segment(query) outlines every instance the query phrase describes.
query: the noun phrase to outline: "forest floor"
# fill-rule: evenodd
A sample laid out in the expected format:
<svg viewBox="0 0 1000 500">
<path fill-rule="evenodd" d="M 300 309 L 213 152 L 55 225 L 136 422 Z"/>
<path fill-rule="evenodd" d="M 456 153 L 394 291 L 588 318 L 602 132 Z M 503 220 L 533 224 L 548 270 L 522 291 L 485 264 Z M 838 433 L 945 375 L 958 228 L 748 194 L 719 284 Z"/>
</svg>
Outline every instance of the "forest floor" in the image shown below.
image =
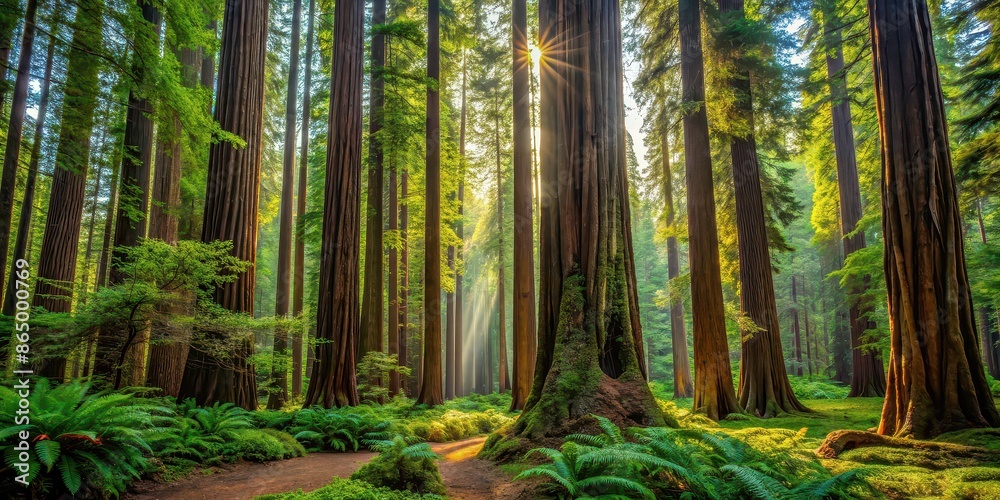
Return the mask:
<svg viewBox="0 0 1000 500">
<path fill-rule="evenodd" d="M 184 479 L 167 483 L 144 481 L 133 486 L 134 493 L 124 498 L 135 500 L 231 500 L 251 499 L 255 496 L 300 490 L 306 492 L 322 487 L 335 477 L 346 478 L 378 454 L 370 451 L 360 451 L 355 453 L 311 453 L 303 457 L 268 463 L 241 462 L 202 470 Z M 449 443 L 431 443 L 432 450 L 440 456 L 439 469 L 450 499 L 508 499 L 523 498 L 521 484 L 514 484 L 491 462 L 475 458 L 487 438 L 483 436 Z"/>
</svg>

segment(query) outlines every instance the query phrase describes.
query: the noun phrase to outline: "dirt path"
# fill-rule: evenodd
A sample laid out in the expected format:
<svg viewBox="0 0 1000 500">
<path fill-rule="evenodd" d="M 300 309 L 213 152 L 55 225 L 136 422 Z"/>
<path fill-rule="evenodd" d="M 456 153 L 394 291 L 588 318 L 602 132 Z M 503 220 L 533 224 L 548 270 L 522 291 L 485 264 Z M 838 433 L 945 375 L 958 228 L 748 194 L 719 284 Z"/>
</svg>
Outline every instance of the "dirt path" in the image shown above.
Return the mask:
<svg viewBox="0 0 1000 500">
<path fill-rule="evenodd" d="M 327 484 L 332 477 L 348 477 L 376 454 L 365 451 L 354 453 L 313 453 L 303 457 L 268 463 L 240 463 L 230 465 L 207 474 L 197 475 L 175 482 L 163 484 L 146 481 L 138 484 L 135 493 L 127 497 L 136 500 L 248 500 L 258 495 L 299 490 L 310 491 Z M 439 468 L 450 498 L 483 500 L 523 498 L 521 489 L 509 481 L 493 463 L 475 458 L 485 442 L 485 436 L 451 443 L 431 443 L 432 449 L 442 457 Z"/>
</svg>

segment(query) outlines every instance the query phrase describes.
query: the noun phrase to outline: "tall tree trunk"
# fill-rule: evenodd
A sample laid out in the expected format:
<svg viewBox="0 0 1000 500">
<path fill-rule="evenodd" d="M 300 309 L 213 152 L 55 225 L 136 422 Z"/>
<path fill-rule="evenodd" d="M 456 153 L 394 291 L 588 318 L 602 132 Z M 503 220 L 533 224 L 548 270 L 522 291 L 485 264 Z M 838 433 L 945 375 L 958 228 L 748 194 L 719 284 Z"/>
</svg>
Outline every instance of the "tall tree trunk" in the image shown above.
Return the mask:
<svg viewBox="0 0 1000 500">
<path fill-rule="evenodd" d="M 159 55 L 160 31 L 162 16 L 150 0 L 136 0 L 143 14 L 143 20 L 149 25 L 138 28 L 135 42 L 136 50 L 133 56 L 132 72 L 135 81 L 129 93 L 124 134 L 124 150 L 120 172 L 119 201 L 116 211 L 116 218 L 109 283 L 113 285 L 124 283 L 127 277 L 121 269 L 126 257 L 125 249 L 137 246 L 146 235 L 146 218 L 153 147 L 153 105 L 145 96 L 148 84 L 145 66 L 148 62 L 146 58 Z M 149 337 L 141 333 L 134 339 L 125 333 L 130 327 L 108 325 L 98 331 L 94 373 L 97 377 L 113 377 L 115 389 L 121 386 L 123 377 L 130 382 L 137 379 L 141 383 L 145 367 L 145 341 Z M 125 351 L 126 366 L 119 366 L 117 361 Z M 144 327 L 139 327 L 140 332 L 146 331 Z"/>
<path fill-rule="evenodd" d="M 736 227 L 738 240 L 741 313 L 752 320 L 757 329 L 740 331 L 742 351 L 738 392 L 740 407 L 748 413 L 766 418 L 775 416 L 783 412 L 804 411 L 805 407 L 798 402 L 788 381 L 783 358 L 779 321 L 775 297 L 766 222 L 760 178 L 760 167 L 755 142 L 752 91 L 749 71 L 743 69 L 745 47 L 737 42 L 725 48 L 724 56 L 732 67 L 728 83 L 729 90 L 734 93 L 732 117 L 738 125 L 731 127 L 744 133 L 735 132 L 729 137 L 735 198 Z M 719 12 L 726 22 L 738 25 L 745 22 L 744 0 L 718 0 Z"/>
<path fill-rule="evenodd" d="M 510 388 L 510 380 L 508 370 L 506 333 L 505 268 L 503 208 L 503 188 L 501 154 L 499 97 L 497 94 L 494 101 L 494 113 L 495 119 L 494 128 L 496 160 L 495 166 L 497 197 L 498 271 L 497 294 L 499 370 L 498 377 L 498 389 L 501 394 L 507 392 Z"/>
<path fill-rule="evenodd" d="M 227 0 L 223 23 L 215 117 L 222 130 L 237 135 L 246 142 L 247 147 L 239 148 L 229 142 L 219 142 L 211 144 L 208 168 L 208 183 L 202 232 L 202 242 L 233 241 L 233 256 L 251 263 L 256 262 L 258 197 L 260 170 L 268 9 L 268 2 L 243 2 L 239 0 Z M 218 402 L 230 402 L 247 409 L 256 409 L 258 405 L 255 375 L 250 359 L 254 350 L 253 338 L 243 340 L 227 360 L 219 359 L 203 345 L 192 344 L 179 393 L 179 399 L 193 397 L 200 406 Z M 252 266 L 234 281 L 215 288 L 214 301 L 229 311 L 253 315 L 255 270 Z M 208 340 L 218 340 L 218 334 L 206 333 Z"/>
<path fill-rule="evenodd" d="M 306 212 L 307 184 L 309 151 L 311 104 L 311 86 L 315 8 L 315 0 L 309 0 L 309 6 L 306 37 L 306 47 L 302 109 L 301 142 L 296 203 L 294 262 L 293 279 L 293 296 L 292 311 L 293 317 L 300 318 L 303 312 L 304 298 L 304 279 L 305 241 L 303 219 Z M 292 398 L 297 399 L 302 395 L 303 373 L 303 338 L 307 333 L 306 328 L 301 328 L 294 333 L 292 339 Z"/>
<path fill-rule="evenodd" d="M 848 95 L 840 28 L 840 22 L 833 13 L 826 13 L 825 20 L 831 47 L 826 52 L 827 71 L 830 82 L 831 101 L 835 151 L 838 175 L 838 184 L 840 199 L 842 232 L 844 236 L 844 258 L 855 251 L 865 248 L 865 238 L 863 230 L 852 236 L 863 214 L 860 195 L 850 103 Z M 865 317 L 869 309 L 855 297 L 860 297 L 868 286 L 864 285 L 847 291 L 851 305 L 849 312 L 853 358 L 853 374 L 849 397 L 880 397 L 885 395 L 885 373 L 880 353 L 862 348 L 864 332 L 875 325 Z"/>
<path fill-rule="evenodd" d="M 459 243 L 456 253 L 457 262 L 463 261 L 464 236 L 464 185 L 466 161 L 465 152 L 467 116 L 467 57 L 463 47 L 461 104 L 460 117 L 459 157 L 460 164 L 459 175 L 459 183 L 457 192 L 458 208 L 458 218 L 456 224 L 456 233 Z M 456 265 L 455 280 L 455 349 L 456 353 L 455 380 L 455 392 L 458 397 L 466 395 L 464 383 L 465 365 L 464 349 L 463 278 L 460 268 Z"/>
<path fill-rule="evenodd" d="M 2 116 L 2 110 L 5 108 L 7 93 L 10 89 L 10 85 L 7 79 L 7 72 L 15 28 L 20 24 L 20 0 L 0 0 L 0 12 L 4 12 L 5 16 L 0 16 L 0 116 Z"/>
<path fill-rule="evenodd" d="M 693 108 L 683 117 L 685 161 L 687 184 L 689 242 L 695 369 L 694 408 L 716 420 L 740 409 L 733 387 L 722 293 L 713 177 L 705 100 L 700 5 L 699 0 L 679 0 L 678 12 L 681 50 L 682 101 Z"/>
<path fill-rule="evenodd" d="M 286 96 L 285 131 L 282 184 L 279 214 L 280 223 L 277 274 L 277 287 L 275 297 L 275 317 L 286 318 L 289 313 L 292 264 L 293 202 L 294 194 L 295 144 L 300 33 L 302 0 L 294 0 L 289 59 L 289 69 Z M 288 399 L 287 368 L 286 361 L 288 357 L 288 329 L 284 326 L 279 326 L 275 331 L 273 344 L 272 367 L 271 375 L 272 379 L 267 405 L 268 409 L 281 409 Z"/>
<path fill-rule="evenodd" d="M 417 376 L 418 367 L 413 363 L 409 345 L 410 332 L 409 325 L 409 278 L 410 274 L 409 267 L 408 211 L 408 172 L 405 164 L 400 164 L 400 205 L 399 222 L 401 239 L 400 270 L 399 325 L 400 330 L 399 334 L 400 346 L 399 358 L 406 367 L 410 368 L 411 374 L 402 381 L 400 385 L 405 385 L 407 395 L 412 397 L 417 394 L 418 380 Z"/>
<path fill-rule="evenodd" d="M 689 398 L 693 396 L 693 382 L 691 374 L 685 321 L 684 317 L 683 304 L 680 294 L 670 291 L 672 298 L 669 305 L 672 345 L 672 357 L 674 372 L 674 398 Z M 663 182 L 662 187 L 665 204 L 665 221 L 670 235 L 667 239 L 668 273 L 668 278 L 671 282 L 680 275 L 678 243 L 675 234 L 676 215 L 672 187 L 672 174 L 670 165 L 668 137 L 666 130 L 661 132 L 662 169 Z"/>
<path fill-rule="evenodd" d="M 811 378 L 813 374 L 812 356 L 811 347 L 811 329 L 809 319 L 809 305 L 807 301 L 807 295 L 805 279 L 803 275 L 802 280 L 802 289 L 804 300 L 803 306 L 804 322 L 806 348 L 805 363 L 808 375 Z"/>
<path fill-rule="evenodd" d="M 869 17 L 873 50 L 876 105 L 878 113 L 882 155 L 883 225 L 889 320 L 891 336 L 887 391 L 878 430 L 880 434 L 924 438 L 959 429 L 1000 425 L 1000 420 L 982 367 L 965 260 L 962 221 L 952 167 L 945 112 L 927 5 L 923 0 L 869 0 Z"/>
<path fill-rule="evenodd" d="M 549 50 L 544 54 L 541 91 L 541 126 L 545 148 L 541 161 L 543 203 L 541 212 L 538 347 L 532 390 L 513 432 L 531 441 L 571 432 L 590 414 L 603 415 L 621 424 L 662 425 L 662 418 L 646 381 L 644 345 L 639 319 L 631 238 L 625 142 L 623 79 L 620 12 L 617 0 L 590 0 L 580 3 L 563 0 L 544 0 L 539 7 L 539 32 L 550 38 L 541 44 Z"/>
<path fill-rule="evenodd" d="M 393 243 L 388 250 L 388 300 L 389 308 L 388 317 L 387 348 L 388 354 L 394 361 L 397 366 L 405 366 L 405 361 L 400 355 L 401 349 L 400 329 L 399 264 L 397 244 Z M 394 164 L 390 158 L 389 167 L 389 232 L 398 236 L 399 232 L 399 223 L 398 178 L 397 173 L 398 163 Z M 400 393 L 401 385 L 401 377 L 398 371 L 394 370 L 389 373 L 389 396 L 395 396 Z"/>
<path fill-rule="evenodd" d="M 103 232 L 102 245 L 98 268 L 97 281 L 95 285 L 95 290 L 107 285 L 108 281 L 108 273 L 111 259 L 112 239 L 114 232 L 115 211 L 117 206 L 120 165 L 113 164 L 111 181 L 109 185 L 110 194 L 105 213 L 105 226 Z"/>
<path fill-rule="evenodd" d="M 529 93 L 530 55 L 527 38 L 527 5 L 525 0 L 513 0 L 512 7 L 513 93 L 513 105 L 514 247 L 513 345 L 514 349 L 512 401 L 511 410 L 522 410 L 531 388 L 536 354 L 534 287 L 534 260 L 532 198 L 532 178 L 530 99 Z"/>
<path fill-rule="evenodd" d="M 792 327 L 794 343 L 795 373 L 799 376 L 803 375 L 802 363 L 801 334 L 799 318 L 799 308 L 797 296 L 797 277 L 793 274 L 791 286 L 791 295 L 793 306 L 791 313 L 792 319 Z"/>
<path fill-rule="evenodd" d="M 101 45 L 104 7 L 104 0 L 83 0 L 78 4 L 72 43 L 67 56 L 66 85 L 60 130 L 48 210 L 40 257 L 36 272 L 37 281 L 33 304 L 54 312 L 70 312 L 72 304 L 72 292 L 75 279 L 76 263 L 90 152 L 90 142 L 99 90 L 98 70 L 100 66 L 99 58 L 89 49 Z M 62 378 L 65 366 L 65 357 L 58 356 L 41 361 L 42 366 L 36 371 L 40 375 L 58 380 Z"/>
<path fill-rule="evenodd" d="M 23 195 L 14 248 L 13 262 L 23 259 L 27 259 L 30 255 L 28 248 L 28 236 L 31 228 L 34 209 L 34 200 L 42 142 L 44 138 L 44 129 L 47 112 L 55 45 L 55 38 L 58 28 L 59 15 L 55 15 L 49 33 L 50 37 L 47 49 L 44 75 L 41 84 L 41 90 L 39 103 L 35 121 L 35 127 L 29 164 Z M 3 304 L 2 314 L 6 316 L 13 316 L 16 311 L 17 293 L 16 266 L 11 266 L 10 274 L 7 283 L 7 288 Z M 0 345 L 0 370 L 6 363 L 6 349 L 10 339 L 5 335 L 6 342 Z M 27 285 L 22 283 L 22 290 Z"/>
<path fill-rule="evenodd" d="M 440 251 L 440 115 L 439 89 L 440 79 L 439 0 L 428 0 L 428 33 L 427 78 L 438 85 L 428 85 L 426 97 L 426 183 L 424 289 L 424 320 L 422 370 L 417 402 L 421 404 L 434 405 L 443 403 L 442 381 L 440 296 L 441 292 Z"/>
<path fill-rule="evenodd" d="M 164 110 L 169 115 L 165 121 L 171 128 L 166 131 L 163 125 L 159 127 L 151 194 L 153 202 L 150 207 L 148 237 L 162 240 L 171 245 L 177 244 L 179 221 L 177 215 L 180 205 L 180 184 L 182 165 L 181 137 L 184 132 L 177 110 Z M 189 348 L 189 338 L 180 336 L 168 329 L 156 329 L 155 324 L 151 334 L 146 384 L 163 390 L 165 394 L 174 397 L 178 395 Z M 180 61 L 181 82 L 186 88 L 193 89 L 199 85 L 199 73 L 202 63 L 203 49 L 181 48 L 172 48 Z M 169 305 L 166 314 L 182 311 L 183 305 Z"/>
<path fill-rule="evenodd" d="M 0 176 L 0 295 L 6 290 L 4 283 L 10 236 L 15 188 L 21 145 L 23 124 L 27 105 L 28 85 L 30 79 L 31 61 L 36 23 L 37 0 L 27 0 L 24 13 L 24 25 L 13 94 L 2 169 Z M 0 63 L 4 65 L 3 72 L 6 73 L 6 56 Z M 4 102 L 0 101 L 0 110 Z"/>
<path fill-rule="evenodd" d="M 455 395 L 456 350 L 455 349 L 455 297 L 454 292 L 445 291 L 445 352 L 444 367 L 445 371 L 444 382 L 444 397 L 446 400 L 453 399 Z M 454 245 L 449 244 L 446 255 L 447 263 L 447 272 L 454 274 L 456 269 L 455 254 L 455 250 Z"/>
<path fill-rule="evenodd" d="M 384 217 L 384 190 L 383 147 L 380 139 L 383 120 L 384 86 L 383 69 L 385 62 L 385 36 L 377 32 L 372 36 L 372 51 L 370 96 L 370 116 L 368 185 L 364 288 L 361 309 L 361 329 L 358 350 L 358 361 L 368 352 L 383 352 L 384 285 L 383 264 L 385 250 L 383 229 Z M 373 0 L 372 26 L 385 24 L 386 16 L 385 0 Z M 366 381 L 370 384 L 381 385 L 383 381 L 377 379 Z"/>
<path fill-rule="evenodd" d="M 360 188 L 362 133 L 362 92 L 364 45 L 363 37 L 364 5 L 360 0 L 336 2 L 334 13 L 334 31 L 327 163 L 320 271 L 319 300 L 316 337 L 323 340 L 316 346 L 316 357 L 304 406 L 322 405 L 328 408 L 357 405 L 359 401 L 356 386 L 356 359 L 359 330 L 359 284 Z"/>
</svg>

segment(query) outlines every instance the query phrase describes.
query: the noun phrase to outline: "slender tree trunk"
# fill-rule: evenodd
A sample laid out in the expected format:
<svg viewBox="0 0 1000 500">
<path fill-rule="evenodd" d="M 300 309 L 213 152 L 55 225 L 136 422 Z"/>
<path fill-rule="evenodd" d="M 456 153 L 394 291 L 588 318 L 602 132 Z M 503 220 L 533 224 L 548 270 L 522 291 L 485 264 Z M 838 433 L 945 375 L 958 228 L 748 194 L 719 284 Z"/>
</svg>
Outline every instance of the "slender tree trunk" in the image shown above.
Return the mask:
<svg viewBox="0 0 1000 500">
<path fill-rule="evenodd" d="M 505 267 L 503 208 L 503 190 L 501 153 L 499 96 L 495 96 L 494 114 L 495 118 L 494 128 L 496 160 L 496 185 L 497 193 L 498 269 L 497 298 L 498 324 L 498 344 L 499 358 L 498 389 L 501 394 L 507 392 L 510 388 L 510 379 L 508 371 L 506 332 Z"/>
<path fill-rule="evenodd" d="M 112 239 L 114 231 L 115 211 L 117 206 L 120 165 L 113 164 L 111 181 L 109 187 L 110 194 L 108 203 L 105 214 L 105 225 L 103 233 L 101 254 L 98 267 L 97 282 L 95 285 L 95 290 L 107 285 L 108 281 L 108 273 L 111 259 Z"/>
<path fill-rule="evenodd" d="M 794 343 L 795 373 L 799 376 L 803 376 L 801 341 L 801 334 L 799 318 L 799 308 L 797 296 L 797 277 L 793 274 L 791 288 L 791 295 L 793 306 L 791 313 L 792 319 L 792 327 Z"/>
<path fill-rule="evenodd" d="M 170 123 L 171 129 L 165 130 L 165 126 L 159 126 L 151 197 L 153 201 L 150 207 L 148 237 L 162 240 L 171 245 L 177 244 L 179 223 L 177 212 L 180 208 L 180 181 L 183 162 L 181 144 L 183 131 L 177 110 L 167 110 L 168 118 L 164 123 Z M 189 339 L 187 335 L 181 336 L 167 328 L 159 329 L 154 326 L 151 333 L 146 384 L 163 390 L 165 394 L 174 397 L 178 395 L 189 348 Z M 199 73 L 202 63 L 203 49 L 173 48 L 181 66 L 181 82 L 186 88 L 195 89 L 199 84 Z M 184 305 L 170 305 L 164 312 L 170 314 L 183 311 Z"/>
<path fill-rule="evenodd" d="M 511 410 L 522 410 L 531 388 L 536 354 L 534 287 L 534 260 L 532 198 L 533 185 L 531 149 L 532 134 L 529 87 L 530 69 L 530 54 L 527 38 L 527 5 L 525 0 L 513 0 L 512 7 L 513 92 L 514 206 L 514 255 L 513 340 L 514 344 L 513 383 Z"/>
<path fill-rule="evenodd" d="M 32 223 L 35 193 L 42 142 L 44 138 L 45 123 L 47 112 L 55 45 L 55 37 L 57 33 L 59 16 L 55 15 L 53 21 L 49 40 L 38 108 L 35 120 L 35 127 L 29 164 L 23 195 L 14 248 L 13 262 L 31 257 L 28 248 L 28 238 Z M 4 298 L 2 314 L 6 316 L 12 316 L 16 313 L 17 292 L 16 266 L 11 266 L 10 274 L 7 283 L 7 289 Z M 8 337 L 4 336 L 5 342 L 0 345 L 0 371 L 7 360 L 6 351 L 9 341 Z M 27 289 L 23 282 L 21 289 Z"/>
<path fill-rule="evenodd" d="M 383 120 L 384 87 L 383 70 L 385 63 L 385 35 L 375 33 L 372 39 L 372 51 L 370 97 L 370 116 L 368 185 L 364 291 L 362 300 L 360 341 L 358 347 L 358 361 L 368 352 L 383 352 L 384 285 L 383 264 L 385 250 L 383 229 L 384 221 L 384 183 L 383 148 L 380 138 Z M 373 0 L 372 25 L 385 25 L 386 17 L 385 0 Z M 382 381 L 378 379 L 366 381 L 370 384 L 381 385 Z"/>
<path fill-rule="evenodd" d="M 455 297 L 454 292 L 445 291 L 445 354 L 444 367 L 445 371 L 444 382 L 444 397 L 446 400 L 453 399 L 455 395 L 456 352 L 455 347 Z M 454 274 L 456 269 L 454 245 L 449 244 L 446 255 L 447 263 L 447 272 Z"/>
<path fill-rule="evenodd" d="M 740 67 L 744 62 L 744 47 L 737 42 L 723 50 L 726 63 L 734 67 L 733 73 L 728 79 L 728 89 L 734 93 L 733 112 L 739 124 L 733 128 L 746 130 L 743 136 L 735 133 L 729 137 L 735 197 L 736 226 L 738 239 L 741 313 L 752 320 L 757 329 L 741 331 L 742 351 L 738 392 L 740 407 L 751 414 L 766 418 L 775 416 L 783 412 L 804 411 L 805 407 L 798 402 L 787 379 L 781 343 L 780 326 L 775 298 L 767 231 L 755 137 L 752 94 L 749 72 Z M 741 24 L 745 19 L 744 0 L 718 0 L 719 12 L 726 22 Z"/>
<path fill-rule="evenodd" d="M 670 291 L 672 298 L 669 305 L 672 343 L 672 358 L 674 370 L 674 398 L 689 398 L 693 396 L 693 381 L 691 375 L 683 306 L 680 294 Z M 665 204 L 665 221 L 670 235 L 667 239 L 668 269 L 668 279 L 672 282 L 680 273 L 678 245 L 674 227 L 676 219 L 672 185 L 672 175 L 669 158 L 669 147 L 667 133 L 665 129 L 661 134 L 662 168 L 663 183 L 662 187 Z"/>
<path fill-rule="evenodd" d="M 811 329 L 809 319 L 809 304 L 804 301 L 803 306 L 806 350 L 805 362 L 808 374 L 811 379 L 813 372 L 811 345 Z M 802 288 L 804 300 L 807 301 L 807 295 L 805 279 L 803 275 L 802 280 Z"/>
<path fill-rule="evenodd" d="M 279 318 L 288 318 L 291 292 L 293 212 L 295 156 L 296 109 L 297 101 L 300 33 L 302 0 L 294 0 L 293 9 L 289 61 L 288 81 L 286 95 L 285 134 L 282 183 L 279 213 L 279 240 L 277 274 L 277 287 L 275 297 L 275 316 Z M 286 360 L 288 356 L 288 329 L 284 326 L 278 326 L 275 331 L 273 345 L 271 376 L 272 380 L 267 405 L 267 409 L 281 409 L 288 399 L 287 369 Z"/>
<path fill-rule="evenodd" d="M 463 48 L 461 104 L 460 117 L 459 157 L 460 164 L 459 181 L 457 193 L 458 207 L 458 216 L 456 224 L 456 233 L 459 243 L 456 253 L 457 262 L 463 262 L 464 234 L 464 186 L 466 159 L 465 155 L 467 115 L 467 57 Z M 464 321 L 463 310 L 464 306 L 463 279 L 460 264 L 456 264 L 455 275 L 455 354 L 456 358 L 455 375 L 455 392 L 458 397 L 466 395 L 464 383 L 465 364 L 464 335 Z"/>
<path fill-rule="evenodd" d="M 24 13 L 24 25 L 8 126 L 2 171 L 0 175 L 0 294 L 6 290 L 4 283 L 10 236 L 15 188 L 22 138 L 22 131 L 26 108 L 31 68 L 31 61 L 36 23 L 37 0 L 27 0 Z M 4 66 L 2 73 L 6 74 L 7 57 L 0 61 Z M 0 101 L 0 109 L 4 103 Z"/>
<path fill-rule="evenodd" d="M 443 402 L 441 371 L 441 331 L 440 296 L 441 292 L 440 275 L 440 116 L 439 90 L 436 86 L 428 86 L 427 94 L 426 145 L 426 183 L 424 295 L 424 337 L 421 380 L 417 400 L 419 404 L 436 405 Z M 428 37 L 427 78 L 440 84 L 439 0 L 428 0 Z"/>
<path fill-rule="evenodd" d="M 409 245 L 408 232 L 408 173 L 404 163 L 400 172 L 400 232 L 401 240 L 400 267 L 399 328 L 400 347 L 399 358 L 405 366 L 411 369 L 411 375 L 400 383 L 406 386 L 406 394 L 412 397 L 417 393 L 418 380 L 417 375 L 418 367 L 413 363 L 409 345 L 409 276 L 409 254 L 408 249 Z"/>
<path fill-rule="evenodd" d="M 559 47 L 544 54 L 541 93 L 541 126 L 545 148 L 541 161 L 543 203 L 541 212 L 538 347 L 532 390 L 513 433 L 530 441 L 572 432 L 591 414 L 603 415 L 616 422 L 662 426 L 662 417 L 646 382 L 645 351 L 639 320 L 631 237 L 625 143 L 623 79 L 620 12 L 617 0 L 589 0 L 582 3 L 560 0 L 544 0 L 539 7 L 539 31 L 551 39 L 543 40 L 543 47 Z"/>
<path fill-rule="evenodd" d="M 45 230 L 43 237 L 40 258 L 36 271 L 37 279 L 33 305 L 43 307 L 52 312 L 70 312 L 72 304 L 72 292 L 75 279 L 76 263 L 90 152 L 90 140 L 99 89 L 98 70 L 100 66 L 99 58 L 88 49 L 100 45 L 104 6 L 103 0 L 81 0 L 77 8 L 73 39 L 67 58 L 66 85 L 60 130 Z M 42 361 L 36 374 L 58 380 L 62 379 L 65 366 L 65 357 L 54 357 Z"/>
<path fill-rule="evenodd" d="M 399 280 L 399 264 L 397 244 L 393 243 L 388 250 L 388 305 L 389 303 L 387 342 L 388 355 L 394 360 L 397 366 L 405 366 L 405 360 L 400 357 L 400 327 Z M 397 174 L 398 164 L 394 164 L 390 158 L 389 173 L 389 230 L 391 234 L 399 235 L 399 225 L 398 178 Z M 400 393 L 401 385 L 401 377 L 398 371 L 392 370 L 389 375 L 389 396 L 395 396 Z"/>
<path fill-rule="evenodd" d="M 309 150 L 311 106 L 311 83 L 313 51 L 315 0 L 309 0 L 309 5 L 306 38 L 306 47 L 302 109 L 301 142 L 296 203 L 296 217 L 294 259 L 292 316 L 298 318 L 302 317 L 304 301 L 304 270 L 305 252 L 303 218 L 306 212 L 307 184 Z M 303 338 L 307 333 L 304 327 L 294 333 L 292 339 L 292 398 L 297 399 L 302 395 L 303 373 Z"/>
<path fill-rule="evenodd" d="M 320 404 L 328 408 L 357 405 L 356 359 L 359 330 L 359 276 L 360 186 L 362 133 L 362 92 L 364 45 L 363 38 L 364 4 L 359 0 L 337 2 L 334 13 L 334 52 L 332 70 L 326 183 L 317 326 L 317 339 L 324 340 L 316 346 L 316 358 L 304 406 Z"/>
<path fill-rule="evenodd" d="M 966 267 L 961 216 L 951 160 L 942 91 L 933 46 L 929 14 L 925 1 L 869 0 L 869 15 L 873 51 L 875 92 L 882 150 L 883 228 L 890 331 L 890 353 L 887 390 L 878 430 L 879 434 L 928 438 L 945 432 L 972 427 L 997 427 L 1000 421 L 982 366 Z"/>
<path fill-rule="evenodd" d="M 702 48 L 700 4 L 698 0 L 679 0 L 679 26 L 681 42 L 681 61 L 682 97 L 685 104 L 694 107 L 683 117 L 685 161 L 686 166 L 691 287 L 693 310 L 695 379 L 694 408 L 716 420 L 740 409 L 732 383 L 732 375 L 726 335 L 725 319 L 721 283 L 714 189 L 704 87 L 704 69 Z"/>
<path fill-rule="evenodd" d="M 137 246 L 146 235 L 146 219 L 153 146 L 153 104 L 143 96 L 148 85 L 146 73 L 146 58 L 159 55 L 160 28 L 162 17 L 156 7 L 149 0 L 136 0 L 143 14 L 143 19 L 149 26 L 139 26 L 135 42 L 136 49 L 133 55 L 132 73 L 136 82 L 130 90 L 129 95 L 124 134 L 124 149 L 120 172 L 119 201 L 116 211 L 116 218 L 109 278 L 111 285 L 122 284 L 127 278 L 120 267 L 126 259 L 125 249 Z M 144 333 L 134 338 L 126 333 L 130 327 L 123 325 L 106 325 L 98 330 L 94 375 L 100 377 L 113 377 L 116 390 L 120 385 L 123 377 L 128 381 L 142 381 L 145 368 L 145 341 L 149 339 Z M 116 363 L 125 352 L 126 366 L 120 366 Z"/>
<path fill-rule="evenodd" d="M 2 119 L 2 111 L 6 102 L 7 93 L 10 89 L 10 85 L 7 79 L 7 71 L 15 28 L 20 24 L 20 4 L 19 0 L 0 0 L 0 12 L 11 13 L 0 17 L 0 119 Z"/>
<path fill-rule="evenodd" d="M 831 13 L 826 23 L 831 46 L 827 52 L 827 67 L 831 93 L 834 142 L 838 173 L 838 185 L 840 197 L 842 232 L 844 236 L 844 254 L 845 258 L 855 251 L 865 248 L 865 237 L 862 230 L 852 236 L 863 214 L 862 209 L 853 135 L 850 102 L 848 95 L 839 22 Z M 868 286 L 864 285 L 847 291 L 850 308 L 851 347 L 853 354 L 853 375 L 849 397 L 880 397 L 885 395 L 885 373 L 880 353 L 861 348 L 865 330 L 875 327 L 866 317 L 868 310 L 856 297 L 860 297 Z"/>
<path fill-rule="evenodd" d="M 208 168 L 208 183 L 202 232 L 202 242 L 233 241 L 233 256 L 251 263 L 256 262 L 258 197 L 261 151 L 268 8 L 268 2 L 242 2 L 238 0 L 227 0 L 223 23 L 215 117 L 222 130 L 240 136 L 248 145 L 243 149 L 226 141 L 211 144 Z M 257 389 L 253 365 L 249 362 L 255 348 L 252 337 L 239 341 L 226 360 L 220 359 L 204 345 L 192 344 L 179 393 L 181 399 L 191 397 L 201 406 L 217 402 L 230 402 L 247 409 L 257 409 Z M 214 292 L 214 301 L 229 311 L 253 315 L 255 280 L 255 269 L 251 267 L 234 281 L 217 287 Z M 222 340 L 216 333 L 206 333 L 209 342 Z"/>
</svg>

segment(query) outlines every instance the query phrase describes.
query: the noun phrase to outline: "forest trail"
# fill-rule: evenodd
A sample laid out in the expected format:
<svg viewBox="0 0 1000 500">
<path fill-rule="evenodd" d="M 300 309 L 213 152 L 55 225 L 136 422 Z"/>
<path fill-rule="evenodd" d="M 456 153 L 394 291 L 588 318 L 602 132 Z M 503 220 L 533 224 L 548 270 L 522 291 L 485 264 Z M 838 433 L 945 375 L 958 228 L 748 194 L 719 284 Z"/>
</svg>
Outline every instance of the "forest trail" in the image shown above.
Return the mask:
<svg viewBox="0 0 1000 500">
<path fill-rule="evenodd" d="M 146 481 L 136 484 L 138 491 L 126 497 L 135 500 L 248 500 L 260 495 L 296 491 L 312 491 L 325 485 L 334 477 L 346 478 L 377 454 L 367 450 L 354 453 L 312 453 L 304 457 L 266 463 L 243 462 L 225 466 L 223 470 L 201 475 L 197 473 L 179 481 L 163 484 Z M 512 485 L 493 463 L 475 458 L 485 442 L 485 436 L 447 443 L 431 443 L 432 450 L 440 455 L 439 468 L 450 499 L 511 499 L 519 497 L 520 485 Z"/>
</svg>

